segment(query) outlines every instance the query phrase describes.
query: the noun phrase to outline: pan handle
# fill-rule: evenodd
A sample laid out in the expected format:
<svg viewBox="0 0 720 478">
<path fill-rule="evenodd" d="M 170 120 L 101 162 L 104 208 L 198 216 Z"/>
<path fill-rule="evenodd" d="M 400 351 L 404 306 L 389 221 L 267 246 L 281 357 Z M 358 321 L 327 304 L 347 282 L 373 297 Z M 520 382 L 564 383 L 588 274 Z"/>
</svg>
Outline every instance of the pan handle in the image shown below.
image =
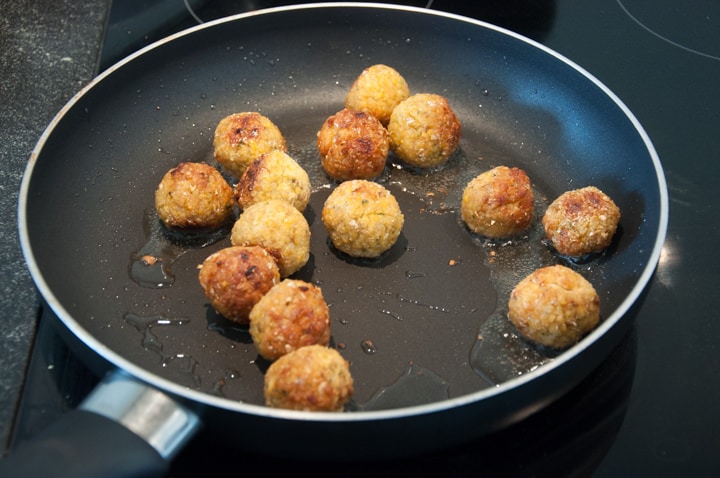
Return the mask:
<svg viewBox="0 0 720 478">
<path fill-rule="evenodd" d="M 9 456 L 0 461 L 0 476 L 37 478 L 46 477 L 88 478 L 101 476 L 106 478 L 161 477 L 166 474 L 170 461 L 199 428 L 200 420 L 195 413 L 162 392 L 148 386 L 120 371 L 114 371 L 103 379 L 77 409 L 65 415 L 31 440 L 20 444 Z"/>
</svg>

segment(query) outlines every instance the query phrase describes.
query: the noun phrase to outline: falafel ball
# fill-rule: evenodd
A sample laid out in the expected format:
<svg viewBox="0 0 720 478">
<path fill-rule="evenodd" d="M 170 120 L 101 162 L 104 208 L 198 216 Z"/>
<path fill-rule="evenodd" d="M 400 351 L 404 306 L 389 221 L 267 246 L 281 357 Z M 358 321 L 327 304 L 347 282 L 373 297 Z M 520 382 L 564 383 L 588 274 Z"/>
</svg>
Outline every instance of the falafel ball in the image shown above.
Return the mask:
<svg viewBox="0 0 720 478">
<path fill-rule="evenodd" d="M 582 275 L 562 265 L 556 265 L 538 269 L 519 282 L 511 293 L 508 305 L 508 317 L 522 336 L 534 342 L 551 348 L 562 349 L 574 344 L 598 325 L 600 317 L 599 297 L 594 288 Z"/>
<path fill-rule="evenodd" d="M 344 104 L 346 108 L 365 112 L 377 118 L 384 126 L 388 125 L 392 111 L 398 104 L 410 96 L 410 92 L 407 82 L 399 72 L 393 68 L 383 64 L 377 64 L 364 69 L 354 82 L 346 95 Z"/>
<path fill-rule="evenodd" d="M 621 215 L 620 210 L 610 197 L 594 186 L 589 186 L 582 188 L 565 192 L 553 201 L 549 206 L 542 220 L 545 234 L 554 249 L 561 255 L 573 257 L 581 257 L 588 254 L 602 252 L 610 245 L 617 229 Z"/>
<path fill-rule="evenodd" d="M 401 160 L 410 165 L 421 168 L 429 168 L 441 166 L 446 163 L 458 147 L 461 134 L 461 124 L 446 99 L 441 95 L 426 93 L 419 93 L 411 96 L 400 103 L 394 109 L 387 127 L 390 138 L 391 149 Z"/>
<path fill-rule="evenodd" d="M 338 412 L 342 411 L 344 406 L 351 398 L 354 392 L 354 385 L 348 363 L 337 350 L 320 345 L 309 345 L 284 355 L 271 364 L 266 372 L 264 380 L 264 392 L 265 402 L 268 407 L 296 410 Z"/>
<path fill-rule="evenodd" d="M 374 258 L 391 248 L 397 240 L 404 224 L 404 216 L 396 199 L 390 191 L 381 185 L 367 180 L 354 180 L 341 183 L 327 198 L 322 209 L 322 220 L 332 243 L 338 250 L 353 257 Z"/>
<path fill-rule="evenodd" d="M 253 245 L 265 248 L 277 262 L 281 277 L 285 278 L 302 268 L 309 261 L 310 249 L 310 227 L 304 215 L 286 201 L 274 199 L 253 204 L 243 211 L 233 226 L 231 233 L 231 243 L 235 245 L 248 246 Z"/>
<path fill-rule="evenodd" d="M 289 202 L 301 212 L 306 208 L 311 194 L 311 186 L 308 174 L 296 161 L 285 152 L 278 150 L 273 150 L 255 159 L 245 171 L 234 189 L 236 198 L 240 208 L 245 209 L 255 203 L 271 199 L 280 199 Z"/>
<path fill-rule="evenodd" d="M 345 108 L 326 119 L 317 134 L 317 145 L 321 158 L 323 168 L 328 175 L 335 180 L 370 179 L 377 177 L 384 169 L 389 151 L 389 140 L 387 131 L 378 119 L 365 112 Z"/>
<path fill-rule="evenodd" d="M 216 228 L 223 224 L 231 215 L 233 207 L 232 189 L 220 173 L 212 166 L 202 163 L 183 162 L 168 171 L 161 180 L 155 192 L 155 207 L 161 221 L 169 228 Z"/>
<path fill-rule="evenodd" d="M 285 279 L 267 292 L 253 308 L 250 314 L 250 324 L 249 331 L 258 352 L 264 359 L 272 361 L 303 346 L 312 345 L 328 345 L 330 340 L 330 313 L 320 288 L 301 280 Z"/>
<path fill-rule="evenodd" d="M 477 176 L 468 183 L 463 193 L 461 203 L 461 218 L 472 232 L 491 238 L 504 238 L 514 236 L 524 231 L 530 226 L 533 214 L 533 205 L 534 197 L 530 181 L 526 173 L 521 169 L 514 167 L 498 166 Z"/>
<path fill-rule="evenodd" d="M 257 158 L 267 152 L 274 150 L 286 151 L 286 141 L 278 127 L 268 118 L 257 112 L 242 112 L 229 115 L 220 120 L 215 130 L 213 144 L 215 158 L 227 172 L 237 178 L 241 177 L 245 169 Z"/>
<path fill-rule="evenodd" d="M 242 324 L 247 324 L 249 320 L 249 315 L 254 305 L 275 285 L 280 282 L 280 275 L 278 267 L 273 257 L 261 247 L 252 246 L 250 247 L 232 246 L 220 250 L 207 257 L 201 266 L 198 276 L 200 284 L 211 305 L 219 314 L 232 321 Z"/>
</svg>

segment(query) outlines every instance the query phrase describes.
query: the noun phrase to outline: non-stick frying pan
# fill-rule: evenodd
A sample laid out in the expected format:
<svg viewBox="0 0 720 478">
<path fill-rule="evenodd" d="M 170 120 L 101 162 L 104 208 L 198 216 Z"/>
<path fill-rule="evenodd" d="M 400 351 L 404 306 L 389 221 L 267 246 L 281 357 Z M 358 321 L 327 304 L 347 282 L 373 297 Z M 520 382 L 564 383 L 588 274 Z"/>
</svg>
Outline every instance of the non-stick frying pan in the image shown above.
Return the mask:
<svg viewBox="0 0 720 478">
<path fill-rule="evenodd" d="M 218 438 L 250 450 L 314 458 L 377 458 L 407 455 L 459 443 L 515 422 L 557 398 L 596 367 L 628 329 L 630 307 L 640 299 L 659 259 L 668 217 L 667 192 L 661 165 L 648 136 L 622 102 L 595 78 L 562 56 L 518 35 L 475 20 L 409 7 L 350 3 L 285 7 L 236 16 L 199 26 L 152 45 L 107 70 L 74 97 L 49 126 L 32 155 L 21 187 L 20 226 L 23 250 L 37 286 L 75 349 L 99 373 L 114 371 L 82 407 L 108 415 L 133 415 L 131 428 L 170 457 L 195 427 L 195 415 Z M 311 260 L 296 276 L 320 285 L 331 308 L 333 345 L 350 361 L 357 393 L 345 413 L 318 413 L 275 410 L 262 405 L 262 382 L 267 363 L 259 359 L 246 330 L 230 323 L 212 311 L 197 282 L 197 266 L 210 253 L 229 244 L 228 235 L 168 237 L 153 212 L 153 192 L 164 172 L 183 160 L 213 163 L 212 134 L 221 117 L 238 111 L 259 111 L 274 121 L 286 136 L 289 153 L 309 172 L 315 192 L 306 214 L 312 230 Z M 394 67 L 406 78 L 413 93 L 436 92 L 447 98 L 464 126 L 459 151 L 443 169 L 417 172 L 391 159 L 379 181 L 394 191 L 406 216 L 406 226 L 395 248 L 378 260 L 358 262 L 337 255 L 329 245 L 318 214 L 333 185 L 320 167 L 314 138 L 324 119 L 339 110 L 351 82 L 366 67 L 380 62 Z M 519 338 L 505 317 L 507 297 L 514 284 L 536 267 L 557 262 L 573 267 L 591 281 L 601 297 L 602 323 L 578 344 L 564 351 L 542 350 Z M 459 198 L 466 183 L 478 173 L 502 164 L 526 169 L 536 191 L 535 218 L 529 234 L 509 241 L 486 241 L 467 232 L 458 217 Z M 574 264 L 553 254 L 543 242 L 539 220 L 547 204 L 563 191 L 593 184 L 611 196 L 622 210 L 621 226 L 609 251 Z M 157 269 L 141 268 L 136 259 L 146 253 L 162 257 Z M 78 410 L 69 429 L 98 415 Z M 139 458 L 108 461 L 116 471 Z M 168 428 L 153 428 L 166 415 L 173 417 Z M 53 455 L 60 452 L 45 439 L 44 449 Z"/>
</svg>

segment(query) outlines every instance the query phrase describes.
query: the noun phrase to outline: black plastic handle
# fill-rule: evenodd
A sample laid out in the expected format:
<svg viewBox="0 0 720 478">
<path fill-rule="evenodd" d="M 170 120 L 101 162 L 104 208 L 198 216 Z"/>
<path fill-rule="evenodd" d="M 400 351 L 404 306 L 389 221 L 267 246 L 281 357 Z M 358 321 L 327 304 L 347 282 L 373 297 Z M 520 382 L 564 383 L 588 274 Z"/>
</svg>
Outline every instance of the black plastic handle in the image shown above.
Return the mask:
<svg viewBox="0 0 720 478">
<path fill-rule="evenodd" d="M 140 437 L 117 422 L 95 413 L 77 409 L 65 415 L 29 441 L 20 443 L 8 456 L 0 461 L 0 478 L 41 478 L 45 477 L 62 478 L 138 478 L 163 477 L 167 472 L 169 464 L 153 447 Z"/>
</svg>

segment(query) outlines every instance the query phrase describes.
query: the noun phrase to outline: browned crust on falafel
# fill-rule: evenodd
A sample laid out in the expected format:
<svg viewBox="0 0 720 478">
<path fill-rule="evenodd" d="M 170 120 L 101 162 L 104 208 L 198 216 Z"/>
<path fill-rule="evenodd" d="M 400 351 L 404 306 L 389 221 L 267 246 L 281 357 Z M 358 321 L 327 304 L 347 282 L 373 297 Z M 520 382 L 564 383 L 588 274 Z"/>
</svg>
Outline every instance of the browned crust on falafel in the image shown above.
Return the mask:
<svg viewBox="0 0 720 478">
<path fill-rule="evenodd" d="M 274 360 L 303 346 L 318 344 L 328 345 L 330 338 L 330 311 L 319 287 L 301 280 L 285 279 L 270 290 L 253 308 L 250 314 L 250 325 L 249 330 L 256 348 L 261 356 L 268 360 Z"/>
<path fill-rule="evenodd" d="M 504 238 L 514 236 L 528 229 L 532 221 L 534 197 L 529 177 L 522 169 L 514 167 L 498 166 L 477 176 L 470 181 L 463 192 L 461 203 L 461 217 L 472 232 L 491 238 Z"/>
<path fill-rule="evenodd" d="M 286 141 L 278 127 L 268 118 L 257 112 L 242 112 L 229 115 L 220 120 L 215 130 L 213 139 L 214 157 L 227 172 L 238 178 L 242 176 L 243 171 L 257 158 L 268 151 L 277 150 L 286 151 Z"/>
<path fill-rule="evenodd" d="M 383 171 L 389 151 L 389 138 L 386 130 L 376 118 L 365 112 L 345 108 L 326 119 L 317 135 L 317 145 L 321 158 L 323 168 L 330 177 L 337 180 L 370 179 L 377 177 Z"/>
<path fill-rule="evenodd" d="M 562 255 L 574 257 L 578 257 L 593 253 L 601 252 L 610 246 L 617 229 L 621 216 L 620 210 L 610 197 L 594 186 L 589 186 L 582 188 L 565 192 L 552 202 L 543 217 L 542 222 L 546 237 L 557 252 Z"/>
<path fill-rule="evenodd" d="M 168 171 L 161 180 L 155 192 L 155 207 L 159 218 L 169 228 L 216 228 L 223 224 L 229 217 L 232 212 L 233 204 L 233 194 L 230 186 L 216 169 L 206 163 L 183 162 Z"/>
<path fill-rule="evenodd" d="M 245 209 L 256 203 L 273 199 L 285 200 L 301 212 L 305 210 L 311 196 L 311 186 L 309 177 L 305 170 L 291 157 L 285 152 L 278 150 L 274 150 L 262 155 L 251 163 L 235 186 L 234 191 L 237 202 L 241 209 Z"/>
<path fill-rule="evenodd" d="M 263 248 L 254 246 L 247 247 L 239 246 L 232 246 L 220 250 L 207 257 L 201 266 L 198 275 L 200 284 L 211 305 L 219 314 L 232 321 L 242 324 L 247 324 L 249 320 L 249 315 L 254 305 L 276 284 L 280 281 L 280 275 L 278 267 L 273 258 Z"/>
</svg>

